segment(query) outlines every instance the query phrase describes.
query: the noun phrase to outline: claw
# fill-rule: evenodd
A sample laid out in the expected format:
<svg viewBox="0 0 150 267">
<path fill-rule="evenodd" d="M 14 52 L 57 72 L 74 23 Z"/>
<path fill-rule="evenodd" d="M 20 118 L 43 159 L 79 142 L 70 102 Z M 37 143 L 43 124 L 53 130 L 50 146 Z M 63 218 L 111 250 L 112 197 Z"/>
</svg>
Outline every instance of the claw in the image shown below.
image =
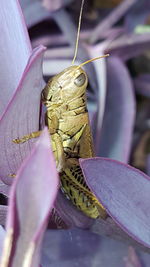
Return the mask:
<svg viewBox="0 0 150 267">
<path fill-rule="evenodd" d="M 8 176 L 13 178 L 16 177 L 16 174 L 9 174 Z"/>
<path fill-rule="evenodd" d="M 27 141 L 22 139 L 24 138 L 18 139 L 20 138 L 17 139 L 13 139 L 12 141 L 13 143 L 18 144 L 26 142 Z"/>
</svg>

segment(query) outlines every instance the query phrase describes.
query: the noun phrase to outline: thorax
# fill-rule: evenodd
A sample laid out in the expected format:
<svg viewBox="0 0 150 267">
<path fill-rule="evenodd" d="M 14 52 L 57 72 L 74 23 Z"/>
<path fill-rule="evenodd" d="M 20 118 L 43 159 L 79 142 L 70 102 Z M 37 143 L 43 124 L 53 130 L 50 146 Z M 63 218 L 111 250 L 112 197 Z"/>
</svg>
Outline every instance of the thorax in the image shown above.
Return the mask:
<svg viewBox="0 0 150 267">
<path fill-rule="evenodd" d="M 71 135 L 72 135 L 78 131 L 84 124 L 89 124 L 88 114 L 86 105 L 86 101 L 84 97 L 82 95 L 82 97 L 75 99 L 74 99 L 69 102 L 67 101 L 63 103 L 51 103 L 47 108 L 47 110 L 45 116 L 45 122 L 49 129 L 50 129 L 51 133 L 60 132 L 67 133 Z"/>
</svg>

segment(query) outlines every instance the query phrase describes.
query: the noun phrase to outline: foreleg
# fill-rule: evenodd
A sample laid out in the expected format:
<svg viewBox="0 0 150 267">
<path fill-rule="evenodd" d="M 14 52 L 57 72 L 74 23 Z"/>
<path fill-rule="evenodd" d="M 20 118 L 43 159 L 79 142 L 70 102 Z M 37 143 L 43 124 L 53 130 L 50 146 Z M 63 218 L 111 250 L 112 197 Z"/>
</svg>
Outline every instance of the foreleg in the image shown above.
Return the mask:
<svg viewBox="0 0 150 267">
<path fill-rule="evenodd" d="M 23 143 L 28 141 L 29 140 L 33 138 L 35 138 L 39 137 L 42 131 L 36 131 L 38 132 L 33 132 L 30 134 L 24 136 L 20 138 L 14 139 L 12 141 L 17 144 Z"/>
<path fill-rule="evenodd" d="M 51 135 L 52 151 L 53 151 L 56 162 L 57 169 L 60 173 L 64 167 L 65 163 L 65 157 L 63 147 L 61 136 L 58 134 L 56 133 Z M 20 138 L 15 139 L 11 140 L 16 144 L 20 144 L 26 142 L 31 139 L 39 137 L 42 131 L 38 131 L 24 136 Z"/>
</svg>

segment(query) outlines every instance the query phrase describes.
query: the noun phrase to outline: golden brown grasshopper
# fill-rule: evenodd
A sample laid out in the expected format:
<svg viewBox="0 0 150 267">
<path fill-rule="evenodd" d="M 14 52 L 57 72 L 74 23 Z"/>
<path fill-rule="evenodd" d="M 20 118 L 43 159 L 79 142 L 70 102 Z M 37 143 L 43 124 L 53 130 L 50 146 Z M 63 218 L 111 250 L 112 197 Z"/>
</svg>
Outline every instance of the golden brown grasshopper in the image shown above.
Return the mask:
<svg viewBox="0 0 150 267">
<path fill-rule="evenodd" d="M 93 144 L 90 127 L 86 99 L 86 89 L 88 81 L 87 75 L 81 66 L 95 59 L 93 59 L 76 66 L 71 66 L 55 76 L 48 82 L 42 93 L 42 103 L 46 106 L 45 121 L 50 133 L 52 142 L 52 146 L 56 161 L 58 170 L 60 174 L 61 189 L 67 198 L 71 200 L 74 205 L 88 216 L 92 218 L 96 218 L 99 216 L 103 218 L 106 216 L 105 210 L 92 193 L 86 184 L 79 164 L 79 158 L 89 158 L 94 156 Z M 12 140 L 16 143 L 22 143 L 32 138 L 38 137 L 41 132 L 34 132 L 29 135 L 25 136 L 20 139 Z M 79 24 L 80 26 L 80 19 Z"/>
</svg>

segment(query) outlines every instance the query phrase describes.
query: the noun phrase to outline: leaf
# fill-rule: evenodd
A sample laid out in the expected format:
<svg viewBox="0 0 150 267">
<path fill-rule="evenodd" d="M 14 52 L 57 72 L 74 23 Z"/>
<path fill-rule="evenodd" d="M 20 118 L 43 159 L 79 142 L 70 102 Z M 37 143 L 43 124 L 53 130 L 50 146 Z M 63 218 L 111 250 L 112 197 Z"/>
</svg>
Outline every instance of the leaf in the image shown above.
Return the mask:
<svg viewBox="0 0 150 267">
<path fill-rule="evenodd" d="M 130 246 L 128 249 L 128 257 L 126 261 L 125 267 L 142 267 L 142 266 L 138 257 L 133 247 Z"/>
<path fill-rule="evenodd" d="M 10 189 L 10 187 L 11 186 L 7 185 L 1 181 L 0 182 L 0 194 L 1 194 L 8 197 Z"/>
<path fill-rule="evenodd" d="M 5 236 L 5 232 L 4 228 L 0 225 L 0 258 L 1 256 L 3 245 L 4 240 Z"/>
<path fill-rule="evenodd" d="M 127 33 L 119 37 L 115 40 L 109 45 L 109 49 L 107 49 L 107 53 L 109 52 L 111 55 L 120 57 L 120 59 L 124 60 L 128 60 L 141 54 L 145 51 L 147 51 L 149 50 L 150 42 L 150 34 L 139 34 L 131 33 Z"/>
<path fill-rule="evenodd" d="M 97 148 L 98 150 L 99 144 L 100 138 L 99 138 L 101 130 L 103 119 L 105 106 L 106 96 L 106 59 L 104 58 L 102 59 L 93 61 L 93 63 L 95 70 L 97 82 L 97 90 L 96 94 L 97 106 L 97 112 L 96 116 L 95 123 L 92 122 L 92 126 L 95 130 L 96 129 L 94 136 L 95 148 L 96 154 L 98 153 Z M 103 42 L 102 44 L 95 46 L 93 46 L 87 45 L 86 48 L 91 58 L 94 58 L 99 56 L 104 55 L 104 51 L 107 46 L 108 43 L 107 42 Z"/>
<path fill-rule="evenodd" d="M 34 50 L 26 67 L 19 85 L 16 91 L 0 121 L 0 137 L 1 135 L 0 144 L 2 157 L 0 157 L 0 176 L 3 181 L 8 184 L 12 183 L 13 179 L 11 175 L 16 173 L 21 164 L 23 160 L 28 154 L 31 149 L 32 145 L 35 140 L 32 140 L 23 144 L 15 144 L 12 140 L 21 137 L 25 135 L 39 130 L 39 119 L 41 91 L 43 87 L 42 66 L 42 59 L 45 48 L 41 46 Z"/>
<path fill-rule="evenodd" d="M 84 176 L 88 185 L 97 198 L 102 204 L 105 208 L 108 213 L 116 222 L 120 227 L 136 240 L 146 246 L 150 248 L 150 235 L 149 237 L 150 225 L 149 223 L 150 219 L 150 212 L 149 208 L 150 198 L 150 177 L 146 175 L 137 169 L 114 160 L 102 158 L 92 158 L 88 159 L 80 160 L 80 162 Z"/>
<path fill-rule="evenodd" d="M 140 75 L 136 78 L 134 79 L 134 83 L 137 93 L 141 94 L 142 95 L 148 97 L 150 97 L 150 75 L 148 74 L 142 74 Z"/>
<path fill-rule="evenodd" d="M 107 237 L 105 237 L 91 233 L 91 231 L 87 230 L 83 230 L 76 228 L 75 229 L 63 230 L 60 231 L 56 230 L 48 230 L 45 235 L 42 251 L 42 258 L 41 262 L 43 265 L 43 267 L 75 267 L 79 266 L 86 267 L 125 267 L 125 261 L 124 259 L 127 253 L 128 246 L 122 242 L 117 241 Z M 149 267 L 150 257 L 149 253 L 144 253 L 140 251 L 140 258 L 142 259 L 143 267 Z M 137 264 L 133 267 L 139 267 Z"/>
<path fill-rule="evenodd" d="M 1 36 L 0 41 L 0 62 L 1 60 L 0 69 L 0 97 L 1 101 L 0 106 L 0 116 L 3 113 L 15 90 L 18 85 L 26 65 L 31 53 L 31 46 L 28 34 L 20 6 L 18 0 L 8 0 L 10 1 L 1 0 L 0 17 Z"/>
<path fill-rule="evenodd" d="M 135 119 L 135 101 L 132 81 L 125 65 L 119 58 L 111 56 L 107 62 L 107 90 L 105 110 L 101 132 L 99 136 L 100 141 L 99 148 L 99 156 L 112 158 L 127 163 L 129 159 L 131 147 L 131 143 L 133 135 L 133 130 Z"/>
<path fill-rule="evenodd" d="M 50 145 L 49 132 L 45 129 L 28 158 L 24 161 L 16 177 L 11 189 L 9 206 L 6 229 L 6 234 L 7 246 L 4 248 L 2 260 L 6 259 L 6 252 L 8 252 L 10 247 L 10 255 L 8 255 L 8 262 L 12 264 L 13 267 L 27 266 L 38 267 L 40 258 L 40 249 L 43 236 L 49 219 L 49 215 L 54 203 L 58 188 L 58 176 L 55 163 Z"/>
<path fill-rule="evenodd" d="M 134 31 L 135 27 L 141 24 L 145 24 L 145 23 L 147 19 L 149 14 L 150 4 L 149 0 L 142 0 L 140 1 L 136 1 L 136 2 L 133 7 L 129 11 L 126 15 L 125 18 L 125 28 L 126 28 L 128 32 Z"/>
<path fill-rule="evenodd" d="M 113 10 L 110 14 L 106 16 L 106 17 L 102 22 L 100 21 L 93 31 L 90 38 L 90 42 L 93 43 L 97 41 L 98 41 L 99 36 L 104 32 L 105 32 L 111 28 L 124 14 L 138 1 L 136 0 L 125 0 L 119 5 L 115 8 Z"/>
</svg>

